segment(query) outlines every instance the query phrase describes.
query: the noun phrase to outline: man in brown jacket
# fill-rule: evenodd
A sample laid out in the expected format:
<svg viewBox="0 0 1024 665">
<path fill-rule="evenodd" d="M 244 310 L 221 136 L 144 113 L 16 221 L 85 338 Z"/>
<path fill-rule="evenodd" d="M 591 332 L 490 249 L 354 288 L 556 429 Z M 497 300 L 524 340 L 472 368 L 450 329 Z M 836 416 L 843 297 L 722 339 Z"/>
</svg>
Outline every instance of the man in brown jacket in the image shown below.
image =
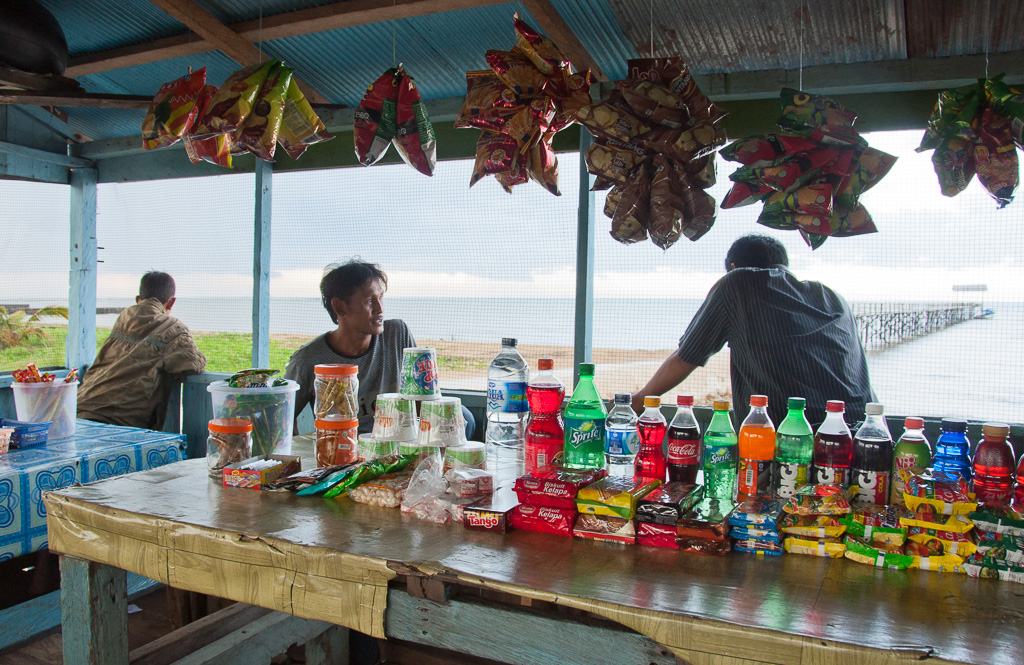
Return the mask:
<svg viewBox="0 0 1024 665">
<path fill-rule="evenodd" d="M 162 272 L 149 272 L 142 277 L 136 304 L 122 311 L 92 366 L 87 372 L 78 393 L 77 417 L 100 422 L 159 430 L 163 427 L 171 384 L 179 377 L 203 372 L 207 361 L 197 347 L 185 325 L 169 314 L 175 302 L 175 283 L 171 276 Z"/>
</svg>

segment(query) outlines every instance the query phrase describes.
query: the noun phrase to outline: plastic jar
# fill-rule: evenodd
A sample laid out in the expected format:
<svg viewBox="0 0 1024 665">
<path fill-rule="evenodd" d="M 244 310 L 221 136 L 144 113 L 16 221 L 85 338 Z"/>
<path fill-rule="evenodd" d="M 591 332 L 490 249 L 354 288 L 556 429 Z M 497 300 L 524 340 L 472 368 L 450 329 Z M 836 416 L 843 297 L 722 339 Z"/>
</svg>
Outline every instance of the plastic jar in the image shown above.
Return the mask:
<svg viewBox="0 0 1024 665">
<path fill-rule="evenodd" d="M 314 367 L 314 388 L 315 394 L 314 415 L 316 419 L 336 418 L 342 420 L 355 419 L 359 417 L 358 388 L 358 369 L 357 365 L 335 364 L 319 364 Z"/>
<path fill-rule="evenodd" d="M 315 419 L 316 437 L 315 456 L 317 467 L 347 464 L 356 461 L 358 430 L 358 420 L 329 420 Z"/>
<path fill-rule="evenodd" d="M 251 436 L 253 427 L 251 421 L 239 418 L 220 418 L 209 421 L 208 426 L 209 433 L 207 443 L 207 463 L 209 475 L 214 478 L 221 478 L 223 467 L 245 460 L 252 456 L 252 443 Z"/>
</svg>

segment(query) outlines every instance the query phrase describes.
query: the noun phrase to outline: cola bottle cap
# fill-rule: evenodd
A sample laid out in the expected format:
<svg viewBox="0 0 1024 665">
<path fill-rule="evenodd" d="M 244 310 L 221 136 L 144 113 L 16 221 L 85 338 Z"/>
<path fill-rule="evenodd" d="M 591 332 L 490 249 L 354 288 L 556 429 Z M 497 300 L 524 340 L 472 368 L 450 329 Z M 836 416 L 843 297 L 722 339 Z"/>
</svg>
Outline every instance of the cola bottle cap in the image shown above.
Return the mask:
<svg viewBox="0 0 1024 665">
<path fill-rule="evenodd" d="M 694 402 L 694 397 L 691 395 L 678 395 L 676 401 L 678 406 L 693 406 Z"/>
<path fill-rule="evenodd" d="M 845 405 L 843 401 L 835 400 L 827 400 L 826 411 L 829 412 L 835 412 L 842 413 L 845 409 Z"/>
</svg>

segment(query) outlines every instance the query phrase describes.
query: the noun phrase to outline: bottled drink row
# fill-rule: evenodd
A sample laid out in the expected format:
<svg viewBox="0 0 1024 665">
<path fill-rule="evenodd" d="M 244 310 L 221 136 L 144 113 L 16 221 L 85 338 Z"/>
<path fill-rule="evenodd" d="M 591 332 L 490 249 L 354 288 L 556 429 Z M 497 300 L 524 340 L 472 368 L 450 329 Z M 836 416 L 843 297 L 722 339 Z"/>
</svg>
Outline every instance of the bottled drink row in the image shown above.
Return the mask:
<svg viewBox="0 0 1024 665">
<path fill-rule="evenodd" d="M 808 483 L 859 487 L 855 500 L 859 505 L 901 503 L 903 488 L 899 470 L 933 468 L 934 475 L 946 481 L 961 478 L 972 485 L 978 501 L 1024 502 L 1024 456 L 1016 472 L 1017 487 L 1014 493 L 1014 454 L 1008 442 L 1009 426 L 987 422 L 972 460 L 966 420 L 944 419 L 934 449 L 925 436 L 922 418 L 906 417 L 904 431 L 894 445 L 881 404 L 867 404 L 865 421 L 853 435 L 843 418 L 844 402 L 828 401 L 824 422 L 814 431 L 805 416 L 805 399 L 789 397 L 787 415 L 776 429 L 767 412 L 767 396 L 754 395 L 738 433 L 734 429 L 728 400 L 715 400 L 713 418 L 703 434 L 693 413 L 693 396 L 680 395 L 671 423 L 662 414 L 660 397 L 645 397 L 643 414 L 633 412 L 630 393 L 617 393 L 609 412 L 594 384 L 594 364 L 581 363 L 579 381 L 563 411 L 564 386 L 553 373 L 553 359 L 539 359 L 537 374 L 530 379 L 527 365 L 515 349 L 515 339 L 506 339 L 489 372 L 487 442 L 524 449 L 527 473 L 544 466 L 560 455 L 564 466 L 581 470 L 606 466 L 609 474 L 695 483 L 701 470 L 707 498 L 744 500 L 753 497 L 791 497 L 798 486 Z M 509 410 L 508 404 L 522 405 L 520 410 Z"/>
</svg>

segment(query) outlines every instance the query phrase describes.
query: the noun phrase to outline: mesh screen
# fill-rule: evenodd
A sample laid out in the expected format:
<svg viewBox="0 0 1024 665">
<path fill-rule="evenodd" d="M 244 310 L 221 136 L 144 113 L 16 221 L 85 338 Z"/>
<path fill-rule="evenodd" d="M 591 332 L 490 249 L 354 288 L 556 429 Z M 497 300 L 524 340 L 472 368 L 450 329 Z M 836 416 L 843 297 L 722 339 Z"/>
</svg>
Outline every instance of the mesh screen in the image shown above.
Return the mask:
<svg viewBox="0 0 1024 665">
<path fill-rule="evenodd" d="M 207 371 L 232 371 L 251 366 L 252 288 L 254 193 L 254 174 L 235 174 L 223 176 L 98 185 L 97 214 L 98 271 L 97 306 L 106 312 L 97 316 L 97 343 L 101 344 L 116 319 L 118 310 L 134 304 L 142 274 L 152 270 L 167 272 L 176 280 L 176 299 L 172 313 L 189 327 L 208 362 Z"/>
<path fill-rule="evenodd" d="M 5 259 L 0 262 L 0 349 L 0 372 L 22 368 L 32 361 L 39 367 L 62 367 L 65 363 L 66 318 L 62 316 L 47 316 L 44 308 L 55 307 L 67 308 L 68 302 L 69 228 L 69 191 L 66 185 L 0 180 L 0 245 Z"/>
<path fill-rule="evenodd" d="M 800 278 L 819 280 L 848 299 L 865 327 L 874 322 L 868 345 L 868 363 L 874 389 L 889 413 L 1018 421 L 1020 416 L 1014 381 L 1024 367 L 1024 274 L 1021 257 L 1024 246 L 1024 212 L 1019 201 L 1000 211 L 977 180 L 955 199 L 941 196 L 929 153 L 915 154 L 922 132 L 877 132 L 866 137 L 872 146 L 900 157 L 890 174 L 862 197 L 880 232 L 859 237 L 832 239 L 813 252 L 795 232 L 775 231 L 756 224 L 761 204 L 721 211 L 713 229 L 695 244 L 683 239 L 664 253 L 648 242 L 630 246 L 619 245 L 608 234 L 611 221 L 598 214 L 597 228 L 594 340 L 598 384 L 605 398 L 615 391 L 638 390 L 675 346 L 712 284 L 724 274 L 724 256 L 732 241 L 752 231 L 774 236 L 786 244 L 793 272 Z M 731 394 L 727 346 L 672 393 L 692 391 L 699 403 L 708 404 L 714 396 Z M 926 333 L 925 322 L 951 314 L 976 317 L 985 309 L 993 310 L 992 318 L 974 318 Z M 727 177 L 738 165 L 718 160 L 718 183 L 710 192 L 720 203 L 731 184 Z M 987 291 L 962 290 L 984 285 Z M 603 207 L 604 195 L 598 196 L 598 211 Z"/>
<path fill-rule="evenodd" d="M 578 158 L 575 153 L 561 155 L 561 197 L 553 196 L 534 183 L 517 187 L 511 197 L 490 177 L 469 188 L 472 160 L 440 161 L 432 178 L 420 175 L 404 164 L 274 175 L 271 316 L 272 347 L 287 356 L 294 348 L 335 327 L 320 302 L 319 283 L 325 265 L 356 257 L 379 265 L 388 273 L 389 283 L 384 303 L 385 317 L 405 320 L 418 344 L 437 348 L 441 387 L 485 390 L 487 365 L 500 349 L 501 337 L 518 337 L 521 351 L 535 369 L 537 358 L 551 355 L 571 380 L 575 248 L 578 200 Z"/>
</svg>

